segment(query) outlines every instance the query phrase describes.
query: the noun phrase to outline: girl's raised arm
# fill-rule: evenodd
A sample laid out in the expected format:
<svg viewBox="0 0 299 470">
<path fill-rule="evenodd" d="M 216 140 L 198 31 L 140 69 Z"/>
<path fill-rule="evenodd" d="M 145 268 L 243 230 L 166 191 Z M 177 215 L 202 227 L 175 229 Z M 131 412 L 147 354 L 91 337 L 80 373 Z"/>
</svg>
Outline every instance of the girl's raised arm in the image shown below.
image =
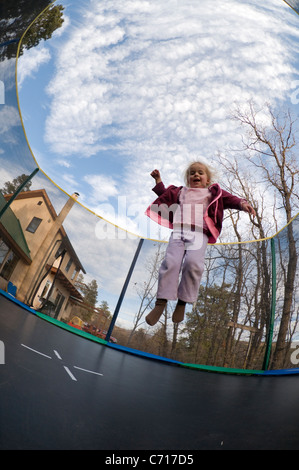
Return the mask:
<svg viewBox="0 0 299 470">
<path fill-rule="evenodd" d="M 156 183 L 157 184 L 161 182 L 162 182 L 162 181 L 159 170 L 156 169 L 151 172 L 151 176 L 155 179 Z"/>
</svg>

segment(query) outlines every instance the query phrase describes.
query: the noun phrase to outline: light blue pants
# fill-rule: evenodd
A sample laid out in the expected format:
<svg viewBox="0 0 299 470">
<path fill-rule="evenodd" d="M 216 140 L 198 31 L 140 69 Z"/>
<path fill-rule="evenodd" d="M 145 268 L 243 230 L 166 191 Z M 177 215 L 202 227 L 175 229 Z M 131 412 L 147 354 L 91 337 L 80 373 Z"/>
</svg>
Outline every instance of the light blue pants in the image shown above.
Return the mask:
<svg viewBox="0 0 299 470">
<path fill-rule="evenodd" d="M 193 303 L 197 300 L 199 288 L 204 268 L 205 255 L 208 242 L 208 236 L 202 233 L 201 234 L 200 244 L 197 239 L 197 245 L 193 245 L 182 236 L 178 236 L 176 233 L 172 233 L 168 245 L 165 256 L 159 271 L 157 298 L 161 299 L 172 300 L 179 299 L 188 303 Z"/>
</svg>

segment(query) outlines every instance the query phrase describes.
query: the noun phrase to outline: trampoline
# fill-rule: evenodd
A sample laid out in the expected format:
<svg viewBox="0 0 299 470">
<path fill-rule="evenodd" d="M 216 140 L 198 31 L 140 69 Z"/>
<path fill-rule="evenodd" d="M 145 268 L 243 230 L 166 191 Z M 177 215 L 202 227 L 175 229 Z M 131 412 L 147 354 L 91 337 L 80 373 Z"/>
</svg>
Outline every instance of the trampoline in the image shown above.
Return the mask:
<svg viewBox="0 0 299 470">
<path fill-rule="evenodd" d="M 64 330 L 29 312 L 3 294 L 0 298 L 1 337 L 5 344 L 6 365 L 1 367 L 1 428 L 0 449 L 78 449 L 127 450 L 165 450 L 180 451 L 245 449 L 297 449 L 299 445 L 298 401 L 299 383 L 297 376 L 277 377 L 230 375 L 192 370 L 172 364 L 119 351 L 107 345 L 100 345 Z"/>
<path fill-rule="evenodd" d="M 128 239 L 100 240 L 98 216 L 73 200 L 69 209 L 74 217 L 67 227 L 74 237 L 78 231 L 77 245 L 85 236 L 88 242 L 83 251 L 92 257 L 107 255 L 114 263 L 110 268 L 116 279 L 122 282 L 109 285 L 114 313 L 111 317 L 103 339 L 69 325 L 66 321 L 33 307 L 34 296 L 51 268 L 58 282 L 59 269 L 49 262 L 43 266 L 44 272 L 38 264 L 35 278 L 26 302 L 19 298 L 20 289 L 12 284 L 0 289 L 0 450 L 103 450 L 105 456 L 122 455 L 147 455 L 169 452 L 173 454 L 191 455 L 195 463 L 197 450 L 299 450 L 299 369 L 292 361 L 289 343 L 282 368 L 270 368 L 270 359 L 275 351 L 275 328 L 279 327 L 281 303 L 279 296 L 282 284 L 279 257 L 290 257 L 290 225 L 295 236 L 295 246 L 298 254 L 298 215 L 276 234 L 263 239 L 246 242 L 244 250 L 248 263 L 248 289 L 240 294 L 239 317 L 232 317 L 228 291 L 224 290 L 228 313 L 223 309 L 216 320 L 209 312 L 202 321 L 212 321 L 213 328 L 206 327 L 203 334 L 185 325 L 169 339 L 164 330 L 151 332 L 145 331 L 144 323 L 136 323 L 127 337 L 124 333 L 127 313 L 139 305 L 132 293 L 144 273 L 148 255 L 156 252 L 163 242 L 133 235 Z M 24 15 L 23 30 L 15 32 L 10 21 L 0 49 L 1 81 L 5 86 L 5 103 L 0 103 L 13 124 L 4 129 L 3 152 L 6 156 L 2 171 L 13 168 L 13 177 L 25 172 L 28 177 L 9 200 L 0 199 L 0 220 L 7 234 L 18 233 L 14 240 L 28 265 L 34 262 L 12 210 L 26 183 L 39 179 L 59 207 L 69 205 L 70 197 L 47 177 L 34 158 L 25 134 L 21 116 L 14 114 L 19 108 L 14 72 L 19 51 L 20 35 L 51 2 L 44 0 L 27 12 L 24 5 L 11 4 L 9 13 L 17 19 Z M 215 279 L 221 279 L 225 271 L 233 286 L 237 278 L 235 261 L 240 244 L 225 244 L 210 248 L 209 260 L 220 259 L 226 249 L 228 263 L 214 265 Z M 256 274 L 260 261 L 251 243 L 263 250 L 269 271 L 269 284 L 262 290 Z M 267 317 L 253 313 L 247 298 L 249 287 L 255 290 L 256 306 L 262 304 L 263 295 L 267 294 Z M 64 231 L 64 248 L 70 250 L 81 270 L 86 273 L 68 237 Z M 295 292 L 289 330 L 293 328 L 298 299 Z M 298 2 L 283 2 L 298 13 Z M 54 213 L 49 198 L 42 192 L 50 210 Z M 60 281 L 72 289 L 71 283 L 61 276 Z M 0 7 L 4 19 L 6 5 Z M 297 266 L 294 285 L 299 279 Z M 120 228 L 112 224 L 113 230 L 122 232 Z M 110 342 L 111 335 L 117 337 L 116 342 Z M 85 222 L 79 227 L 80 216 Z M 57 239 L 51 250 L 57 249 Z M 117 262 L 121 255 L 123 264 Z"/>
</svg>

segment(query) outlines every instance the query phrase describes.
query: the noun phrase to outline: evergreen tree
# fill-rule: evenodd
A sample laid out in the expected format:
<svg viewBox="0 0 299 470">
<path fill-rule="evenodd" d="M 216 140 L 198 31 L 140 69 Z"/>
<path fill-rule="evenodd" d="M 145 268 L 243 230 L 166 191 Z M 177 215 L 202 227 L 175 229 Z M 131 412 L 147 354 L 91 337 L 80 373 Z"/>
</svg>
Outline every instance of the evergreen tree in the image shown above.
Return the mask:
<svg viewBox="0 0 299 470">
<path fill-rule="evenodd" d="M 51 38 L 54 31 L 62 26 L 64 21 L 63 17 L 63 13 L 64 7 L 61 5 L 57 5 L 49 8 L 41 15 L 34 22 L 29 29 L 23 39 L 22 46 L 22 52 L 24 48 L 29 49 L 29 48 L 37 46 L 42 39 L 46 40 Z"/>
<path fill-rule="evenodd" d="M 89 283 L 85 283 L 84 280 L 84 276 L 80 273 L 77 278 L 76 282 L 75 283 L 76 288 L 82 293 L 84 301 L 85 302 L 93 307 L 95 307 L 97 302 L 98 289 L 98 285 L 96 280 L 95 279 L 93 280 Z"/>
<path fill-rule="evenodd" d="M 1 30 L 0 31 L 0 45 L 13 40 L 19 41 L 31 22 L 32 24 L 24 36 L 20 50 L 20 56 L 24 49 L 28 49 L 37 45 L 42 39 L 46 40 L 51 38 L 54 31 L 62 26 L 64 20 L 63 15 L 64 6 L 60 5 L 50 5 L 50 0 L 21 0 L 15 1 L 5 0 L 1 0 L 0 5 Z M 0 60 L 9 59 L 16 56 L 17 48 L 15 44 L 14 47 L 0 48 Z"/>
</svg>

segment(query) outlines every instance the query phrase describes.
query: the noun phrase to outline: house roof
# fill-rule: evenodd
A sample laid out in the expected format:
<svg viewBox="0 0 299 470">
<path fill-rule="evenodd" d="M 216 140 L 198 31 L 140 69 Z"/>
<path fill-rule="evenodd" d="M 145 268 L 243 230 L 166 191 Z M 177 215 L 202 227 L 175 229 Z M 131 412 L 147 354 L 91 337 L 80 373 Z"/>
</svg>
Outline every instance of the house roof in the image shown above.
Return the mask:
<svg viewBox="0 0 299 470">
<path fill-rule="evenodd" d="M 25 238 L 19 219 L 15 215 L 11 208 L 9 206 L 1 217 L 0 222 L 0 232 L 5 242 L 11 246 L 17 254 L 29 264 L 32 262 L 30 255 L 30 251 Z M 0 191 L 0 210 L 4 207 L 6 203 L 6 199 Z"/>
</svg>

